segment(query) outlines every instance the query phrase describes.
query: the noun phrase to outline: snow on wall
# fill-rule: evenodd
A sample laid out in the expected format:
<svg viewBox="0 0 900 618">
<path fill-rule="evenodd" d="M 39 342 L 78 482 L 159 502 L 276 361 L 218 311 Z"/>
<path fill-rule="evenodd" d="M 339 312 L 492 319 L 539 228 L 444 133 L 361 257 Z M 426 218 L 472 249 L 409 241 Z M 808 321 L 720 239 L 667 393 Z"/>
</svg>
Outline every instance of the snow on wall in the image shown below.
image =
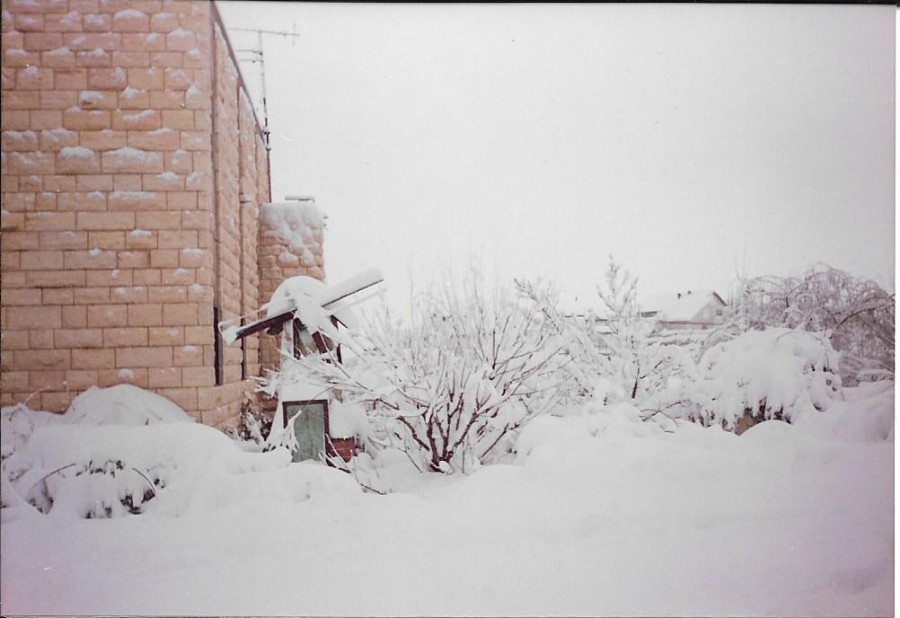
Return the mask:
<svg viewBox="0 0 900 618">
<path fill-rule="evenodd" d="M 270 234 L 285 242 L 292 253 L 296 255 L 301 255 L 305 252 L 310 252 L 310 247 L 315 241 L 316 233 L 324 229 L 324 218 L 320 209 L 313 203 L 296 203 L 271 203 L 263 205 L 260 209 L 259 219 L 264 236 Z"/>
</svg>

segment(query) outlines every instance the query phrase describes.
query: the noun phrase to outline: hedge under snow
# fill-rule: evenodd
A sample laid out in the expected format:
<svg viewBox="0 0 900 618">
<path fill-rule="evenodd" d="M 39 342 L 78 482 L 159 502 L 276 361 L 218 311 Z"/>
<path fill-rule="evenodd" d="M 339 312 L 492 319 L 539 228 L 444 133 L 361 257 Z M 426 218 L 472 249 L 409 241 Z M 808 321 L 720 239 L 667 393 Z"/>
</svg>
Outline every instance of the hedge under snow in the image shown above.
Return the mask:
<svg viewBox="0 0 900 618">
<path fill-rule="evenodd" d="M 319 465 L 289 466 L 290 454 L 283 448 L 264 453 L 246 451 L 219 430 L 196 423 L 170 400 L 130 385 L 120 385 L 108 388 L 91 388 L 73 401 L 68 411 L 62 415 L 30 410 L 22 404 L 2 409 L 2 471 L 4 519 L 14 511 L 33 508 L 57 518 L 106 518 L 148 512 L 175 517 L 265 495 L 273 497 L 283 493 L 286 486 L 294 487 L 284 498 L 295 501 L 311 497 L 313 486 L 321 487 L 330 474 L 342 474 Z M 259 484 L 252 474 L 267 472 L 293 476 L 300 483 Z M 352 481 L 345 479 L 336 486 L 358 492 Z"/>
</svg>

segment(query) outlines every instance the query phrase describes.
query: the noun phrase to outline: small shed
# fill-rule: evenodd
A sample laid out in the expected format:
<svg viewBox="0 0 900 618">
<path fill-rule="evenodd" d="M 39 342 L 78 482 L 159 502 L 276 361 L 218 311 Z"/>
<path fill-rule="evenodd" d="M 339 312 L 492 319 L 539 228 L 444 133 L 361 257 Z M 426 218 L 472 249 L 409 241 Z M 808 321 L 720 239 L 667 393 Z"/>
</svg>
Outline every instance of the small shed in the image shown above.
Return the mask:
<svg viewBox="0 0 900 618">
<path fill-rule="evenodd" d="M 280 336 L 282 341 L 282 372 L 292 359 L 311 354 L 332 352 L 338 362 L 343 362 L 341 350 L 339 328 L 350 328 L 353 322 L 347 309 L 371 296 L 365 293 L 384 281 L 380 271 L 372 269 L 333 286 L 329 286 L 314 278 L 303 276 L 291 277 L 281 283 L 255 320 L 243 325 L 236 325 L 232 322 L 221 322 L 219 328 L 226 343 L 230 344 L 245 337 L 262 332 L 272 336 Z M 296 383 L 278 389 L 279 407 L 273 420 L 273 430 L 292 428 L 294 439 L 293 461 L 324 460 L 329 463 L 337 456 L 348 462 L 358 448 L 355 436 L 346 435 L 347 431 L 333 432 L 330 414 L 335 408 L 341 409 L 340 394 L 310 384 Z"/>
</svg>

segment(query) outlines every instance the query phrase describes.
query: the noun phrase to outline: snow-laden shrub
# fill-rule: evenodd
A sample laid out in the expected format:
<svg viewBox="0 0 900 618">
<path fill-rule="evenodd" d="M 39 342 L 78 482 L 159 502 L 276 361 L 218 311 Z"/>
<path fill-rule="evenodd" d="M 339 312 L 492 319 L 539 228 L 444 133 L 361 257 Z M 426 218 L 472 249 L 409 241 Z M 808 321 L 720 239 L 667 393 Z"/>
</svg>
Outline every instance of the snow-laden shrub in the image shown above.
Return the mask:
<svg viewBox="0 0 900 618">
<path fill-rule="evenodd" d="M 150 508 L 171 515 L 178 515 L 188 510 L 198 496 L 235 482 L 237 477 L 251 473 L 286 467 L 290 460 L 290 454 L 282 448 L 265 454 L 247 452 L 219 430 L 196 423 L 174 403 L 160 396 L 129 385 L 120 385 L 109 388 L 92 388 L 75 399 L 67 412 L 61 415 L 29 410 L 25 405 L 2 409 L 3 435 L 2 488 L 4 507 L 29 505 L 55 517 L 106 518 L 146 512 Z M 203 483 L 202 478 L 220 478 L 223 482 Z"/>
<path fill-rule="evenodd" d="M 693 341 L 688 346 L 657 333 L 657 319 L 642 316 L 636 299 L 637 281 L 611 255 L 603 284 L 596 287 L 600 306 L 583 317 L 566 314 L 557 309 L 557 298 L 538 286 L 527 282 L 517 282 L 518 289 L 556 328 L 566 345 L 566 353 L 573 361 L 567 368 L 579 386 L 580 404 L 591 401 L 603 405 L 627 403 L 640 418 L 666 417 L 690 399 L 690 388 L 695 372 L 694 350 L 698 347 Z"/>
<path fill-rule="evenodd" d="M 194 419 L 173 402 L 164 397 L 129 384 L 120 384 L 105 388 L 91 387 L 76 397 L 63 417 L 62 422 L 72 424 L 148 425 L 162 423 L 194 423 Z"/>
<path fill-rule="evenodd" d="M 251 453 L 243 450 L 222 432 L 204 425 L 177 423 L 144 426 L 122 425 L 73 425 L 58 423 L 37 428 L 26 443 L 4 462 L 4 474 L 19 497 L 43 512 L 59 517 L 104 518 L 144 512 L 158 502 L 167 503 L 159 506 L 174 514 L 186 509 L 199 487 L 196 479 L 215 471 L 231 476 L 287 465 L 291 456 L 282 449 L 268 453 Z"/>
<path fill-rule="evenodd" d="M 465 470 L 498 457 L 509 450 L 513 434 L 528 421 L 556 405 L 570 376 L 560 369 L 569 362 L 561 336 L 551 323 L 508 291 L 500 290 L 487 297 L 477 276 L 469 277 L 462 292 L 449 285 L 440 292 L 416 300 L 409 324 L 396 321 L 386 312 L 368 323 L 363 331 L 358 331 L 343 354 L 343 365 L 331 354 L 302 357 L 293 368 L 299 382 L 324 385 L 341 393 L 344 401 L 364 406 L 374 429 L 369 446 L 375 448 L 402 448 L 419 467 L 435 471 Z M 292 376 L 282 375 L 278 380 L 291 380 Z"/>
<path fill-rule="evenodd" d="M 696 406 L 690 414 L 705 424 L 719 423 L 732 430 L 739 419 L 746 414 L 756 420 L 780 419 L 790 421 L 805 412 L 826 409 L 840 390 L 841 380 L 838 371 L 839 355 L 832 347 L 826 335 L 782 328 L 772 328 L 764 331 L 749 331 L 732 340 L 714 346 L 703 355 L 698 366 L 699 377 L 693 388 L 693 400 Z"/>
<path fill-rule="evenodd" d="M 730 309 L 732 320 L 743 329 L 762 329 L 775 326 L 807 330 L 814 332 L 828 332 L 834 349 L 842 353 L 841 372 L 844 384 L 851 385 L 861 381 L 893 378 L 894 369 L 895 295 L 884 290 L 874 281 L 823 265 L 812 268 L 801 277 L 760 277 L 742 281 L 740 290 L 733 300 Z"/>
</svg>

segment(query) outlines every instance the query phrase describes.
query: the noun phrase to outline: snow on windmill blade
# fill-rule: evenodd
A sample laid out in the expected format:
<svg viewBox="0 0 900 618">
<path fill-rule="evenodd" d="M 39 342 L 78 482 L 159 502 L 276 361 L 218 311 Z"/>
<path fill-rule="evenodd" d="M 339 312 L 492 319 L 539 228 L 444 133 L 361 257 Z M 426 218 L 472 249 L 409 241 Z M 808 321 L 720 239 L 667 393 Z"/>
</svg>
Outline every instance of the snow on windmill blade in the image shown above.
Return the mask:
<svg viewBox="0 0 900 618">
<path fill-rule="evenodd" d="M 327 308 L 341 300 L 367 289 L 384 281 L 383 275 L 379 269 L 369 269 L 352 277 L 330 287 L 322 294 L 321 303 L 323 307 Z"/>
<path fill-rule="evenodd" d="M 309 330 L 324 332 L 335 335 L 334 328 L 330 321 L 332 315 L 368 298 L 358 298 L 351 302 L 341 305 L 339 303 L 382 282 L 385 278 L 379 269 L 370 269 L 332 286 L 327 286 L 321 281 L 305 276 L 292 277 L 283 281 L 275 291 L 267 304 L 262 306 L 266 309 L 265 316 L 238 328 L 233 321 L 220 321 L 219 328 L 227 345 L 237 340 L 265 329 L 272 334 L 280 330 L 282 324 L 293 317 L 298 318 Z"/>
</svg>

